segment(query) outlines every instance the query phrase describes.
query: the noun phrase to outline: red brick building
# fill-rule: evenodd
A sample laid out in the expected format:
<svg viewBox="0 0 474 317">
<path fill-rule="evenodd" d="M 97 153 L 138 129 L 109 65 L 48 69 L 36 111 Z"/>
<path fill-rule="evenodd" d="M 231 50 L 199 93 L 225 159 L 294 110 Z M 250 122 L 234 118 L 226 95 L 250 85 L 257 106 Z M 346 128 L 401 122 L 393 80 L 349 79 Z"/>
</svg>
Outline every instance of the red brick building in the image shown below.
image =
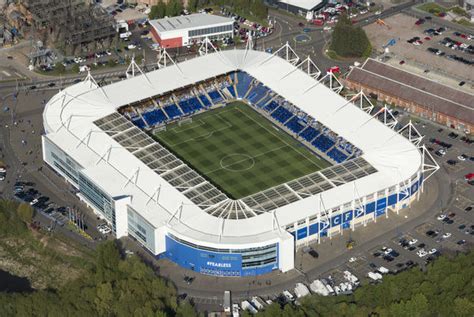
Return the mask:
<svg viewBox="0 0 474 317">
<path fill-rule="evenodd" d="M 474 132 L 474 95 L 469 94 L 453 88 L 433 81 L 369 58 L 362 66 L 353 68 L 346 78 L 345 83 L 347 88 L 359 91 L 363 89 L 364 93 L 377 95 L 378 100 L 382 100 L 389 104 L 393 104 L 419 116 L 439 123 L 464 132 L 468 134 Z"/>
</svg>

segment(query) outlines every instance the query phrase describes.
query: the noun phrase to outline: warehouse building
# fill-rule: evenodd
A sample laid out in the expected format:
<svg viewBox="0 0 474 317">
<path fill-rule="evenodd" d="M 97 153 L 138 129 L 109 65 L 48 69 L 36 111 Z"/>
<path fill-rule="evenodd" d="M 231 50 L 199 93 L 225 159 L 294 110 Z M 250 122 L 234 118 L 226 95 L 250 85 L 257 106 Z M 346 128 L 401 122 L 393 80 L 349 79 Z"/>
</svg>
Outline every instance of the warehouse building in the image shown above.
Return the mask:
<svg viewBox="0 0 474 317">
<path fill-rule="evenodd" d="M 397 68 L 369 58 L 362 66 L 353 68 L 345 80 L 346 87 L 358 91 L 362 89 L 366 94 L 376 95 L 378 100 L 382 100 L 387 103 L 404 108 L 407 111 L 422 117 L 464 132 L 467 134 L 474 132 L 474 95 L 464 92 Z"/>
<path fill-rule="evenodd" d="M 151 31 L 155 41 L 165 48 L 175 48 L 190 45 L 201 42 L 207 37 L 212 40 L 215 39 L 220 39 L 228 37 L 233 37 L 233 29 L 234 19 L 208 14 L 198 14 L 184 16 L 180 16 L 149 21 L 152 27 Z"/>
<path fill-rule="evenodd" d="M 320 10 L 328 1 L 326 0 L 270 0 L 266 1 L 271 5 L 276 6 L 283 10 L 285 10 L 294 14 L 303 15 L 301 16 L 306 16 L 308 12 L 312 12 Z"/>
</svg>

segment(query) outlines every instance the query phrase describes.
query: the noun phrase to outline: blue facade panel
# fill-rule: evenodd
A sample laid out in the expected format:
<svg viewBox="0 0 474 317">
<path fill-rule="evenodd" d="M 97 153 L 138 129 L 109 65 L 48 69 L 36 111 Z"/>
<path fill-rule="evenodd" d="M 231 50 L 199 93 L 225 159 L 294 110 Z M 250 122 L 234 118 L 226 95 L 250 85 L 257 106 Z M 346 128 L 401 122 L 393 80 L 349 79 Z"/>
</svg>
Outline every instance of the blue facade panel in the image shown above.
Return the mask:
<svg viewBox="0 0 474 317">
<path fill-rule="evenodd" d="M 377 206 L 376 210 L 378 211 L 381 210 L 385 210 L 387 206 L 387 200 L 385 196 L 384 198 L 377 200 Z"/>
<path fill-rule="evenodd" d="M 419 184 L 420 183 L 416 182 L 412 184 L 411 189 L 411 195 L 412 195 L 416 193 L 419 187 Z"/>
<path fill-rule="evenodd" d="M 309 226 L 309 235 L 317 234 L 319 230 L 319 225 L 320 224 L 316 223 Z"/>
<path fill-rule="evenodd" d="M 254 276 L 268 273 L 275 269 L 278 269 L 278 253 L 276 261 L 262 266 L 248 268 L 242 267 L 242 254 L 238 253 L 223 253 L 197 249 L 179 242 L 168 236 L 166 236 L 166 251 L 162 256 L 187 269 L 195 271 L 203 274 L 219 276 Z"/>
<path fill-rule="evenodd" d="M 347 223 L 351 221 L 353 218 L 353 212 L 352 210 L 350 211 L 344 212 L 343 214 L 342 221 L 343 223 Z"/>
<path fill-rule="evenodd" d="M 397 194 L 393 194 L 389 196 L 388 199 L 388 205 L 391 206 L 397 203 Z"/>
<path fill-rule="evenodd" d="M 371 213 L 375 211 L 375 202 L 372 202 L 366 205 L 366 214 L 367 214 Z"/>
<path fill-rule="evenodd" d="M 342 214 L 339 214 L 337 215 L 333 217 L 332 216 L 331 223 L 331 227 L 334 227 L 340 225 L 342 222 Z"/>
<path fill-rule="evenodd" d="M 297 232 L 297 240 L 299 240 L 307 237 L 308 233 L 307 231 L 307 227 L 303 227 L 305 228 L 298 229 Z"/>
</svg>

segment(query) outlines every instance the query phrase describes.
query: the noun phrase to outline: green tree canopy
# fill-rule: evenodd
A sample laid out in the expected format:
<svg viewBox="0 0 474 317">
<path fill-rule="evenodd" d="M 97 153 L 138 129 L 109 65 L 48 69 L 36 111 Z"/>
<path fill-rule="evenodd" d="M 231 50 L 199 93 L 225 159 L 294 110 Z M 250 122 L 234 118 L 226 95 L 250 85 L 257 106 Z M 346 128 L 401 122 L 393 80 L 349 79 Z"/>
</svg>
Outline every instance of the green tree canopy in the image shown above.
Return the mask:
<svg viewBox="0 0 474 317">
<path fill-rule="evenodd" d="M 27 224 L 31 223 L 34 215 L 34 210 L 29 204 L 25 203 L 22 203 L 18 206 L 17 211 L 18 215 L 22 221 L 23 221 Z"/>
<path fill-rule="evenodd" d="M 332 38 L 330 48 L 333 51 L 339 56 L 344 57 L 367 57 L 370 55 L 372 48 L 369 40 L 365 32 L 362 28 L 353 26 L 351 21 L 344 13 L 339 19 L 332 34 Z"/>
<path fill-rule="evenodd" d="M 167 5 L 162 1 L 164 0 L 159 0 L 157 4 L 157 5 L 152 6 L 151 9 L 149 16 L 150 19 L 157 19 L 165 17 L 167 8 Z"/>
</svg>

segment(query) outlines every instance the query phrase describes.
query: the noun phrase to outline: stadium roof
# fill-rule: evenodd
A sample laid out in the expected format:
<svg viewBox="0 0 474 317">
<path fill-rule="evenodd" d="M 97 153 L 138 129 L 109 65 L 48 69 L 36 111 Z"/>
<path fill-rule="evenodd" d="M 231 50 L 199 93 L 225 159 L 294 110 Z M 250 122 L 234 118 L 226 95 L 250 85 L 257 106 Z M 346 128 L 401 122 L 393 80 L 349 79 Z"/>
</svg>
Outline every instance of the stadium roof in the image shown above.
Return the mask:
<svg viewBox="0 0 474 317">
<path fill-rule="evenodd" d="M 154 28 L 160 32 L 174 31 L 178 30 L 201 27 L 204 27 L 209 25 L 226 23 L 233 22 L 233 19 L 216 15 L 208 14 L 194 13 L 196 14 L 185 15 L 187 16 L 179 16 L 154 20 L 149 21 Z"/>
<path fill-rule="evenodd" d="M 257 51 L 230 50 L 199 57 L 171 66 L 102 87 L 98 87 L 92 79 L 70 86 L 59 93 L 48 102 L 43 114 L 46 138 L 50 139 L 72 158 L 85 168 L 87 176 L 113 196 L 131 196 L 131 207 L 157 228 L 165 227 L 176 235 L 202 242 L 206 241 L 209 246 L 223 247 L 243 243 L 256 243 L 275 238 L 286 233 L 279 228 L 333 208 L 387 188 L 391 188 L 415 176 L 422 164 L 422 156 L 416 146 L 407 139 L 362 110 L 280 57 Z M 128 122 L 122 121 L 116 109 L 126 105 L 232 71 L 242 69 L 363 151 L 362 160 L 369 163 L 376 171 L 357 179 L 339 177 L 337 171 L 319 174 L 329 186 L 322 186 L 316 195 L 308 195 L 283 206 L 277 206 L 250 218 L 229 219 L 205 212 L 165 178 L 140 158 L 148 150 L 159 145 L 147 142 L 145 133 Z M 226 200 L 225 208 L 246 205 L 241 199 L 238 203 Z M 355 166 L 343 168 L 343 174 L 350 174 L 354 168 L 360 167 L 358 162 Z M 167 161 L 154 165 L 158 168 L 173 163 Z M 105 122 L 112 120 L 110 126 Z"/>
<path fill-rule="evenodd" d="M 318 6 L 324 0 L 280 0 L 279 3 L 284 4 L 288 4 L 297 7 L 307 10 L 311 10 Z"/>
<path fill-rule="evenodd" d="M 379 90 L 389 95 L 396 96 L 404 100 L 411 101 L 427 109 L 436 111 L 472 124 L 474 123 L 474 95 L 469 94 L 464 92 L 419 76 L 399 69 L 372 59 L 368 59 L 360 68 L 353 68 L 349 74 L 347 79 L 353 82 Z"/>
</svg>

